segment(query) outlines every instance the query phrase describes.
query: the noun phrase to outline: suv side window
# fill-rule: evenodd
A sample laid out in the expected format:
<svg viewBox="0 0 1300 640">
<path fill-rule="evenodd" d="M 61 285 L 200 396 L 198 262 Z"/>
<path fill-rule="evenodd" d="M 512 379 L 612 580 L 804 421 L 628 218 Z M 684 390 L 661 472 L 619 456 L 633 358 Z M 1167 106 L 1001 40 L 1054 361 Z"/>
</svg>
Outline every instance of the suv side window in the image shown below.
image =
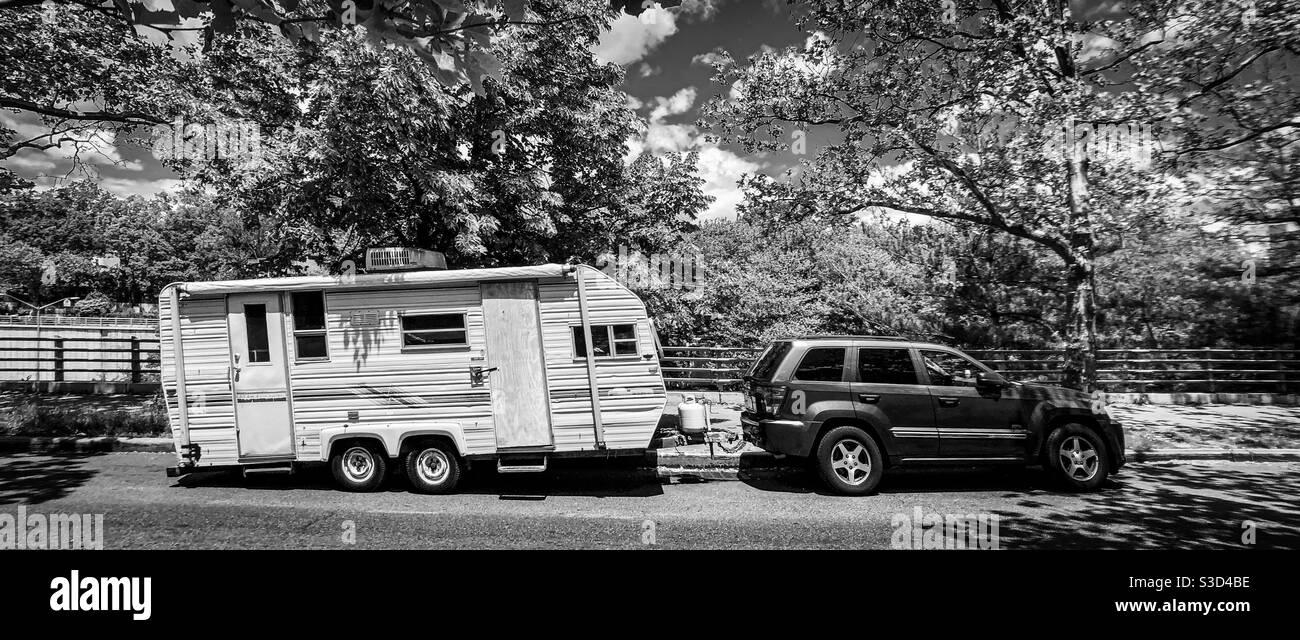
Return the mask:
<svg viewBox="0 0 1300 640">
<path fill-rule="evenodd" d="M 846 350 L 842 347 L 831 348 L 824 347 L 808 349 L 794 374 L 794 379 L 806 381 L 832 381 L 837 382 L 843 380 L 843 374 Z"/>
<path fill-rule="evenodd" d="M 922 350 L 921 354 L 932 385 L 943 386 L 971 387 L 975 386 L 975 374 L 982 369 L 969 359 L 952 353 L 942 351 Z"/>
<path fill-rule="evenodd" d="M 920 383 L 909 350 L 905 348 L 860 348 L 858 355 L 858 380 L 863 383 L 916 385 Z"/>
</svg>

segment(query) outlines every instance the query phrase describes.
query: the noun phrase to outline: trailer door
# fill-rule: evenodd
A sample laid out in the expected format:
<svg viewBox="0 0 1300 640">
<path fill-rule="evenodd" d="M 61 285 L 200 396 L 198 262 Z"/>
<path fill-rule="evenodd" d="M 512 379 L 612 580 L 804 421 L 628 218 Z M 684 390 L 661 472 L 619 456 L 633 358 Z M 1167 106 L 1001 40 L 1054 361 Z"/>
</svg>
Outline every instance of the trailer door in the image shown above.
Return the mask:
<svg viewBox="0 0 1300 640">
<path fill-rule="evenodd" d="M 233 294 L 227 297 L 227 306 L 230 353 L 230 376 L 234 405 L 240 458 L 280 457 L 293 455 L 292 421 L 288 396 L 286 357 L 280 295 L 276 293 Z"/>
<path fill-rule="evenodd" d="M 489 368 L 495 368 L 488 377 L 492 401 L 497 448 L 544 447 L 553 444 L 536 283 L 528 282 L 483 283 L 481 287 L 486 338 L 486 357 Z"/>
</svg>

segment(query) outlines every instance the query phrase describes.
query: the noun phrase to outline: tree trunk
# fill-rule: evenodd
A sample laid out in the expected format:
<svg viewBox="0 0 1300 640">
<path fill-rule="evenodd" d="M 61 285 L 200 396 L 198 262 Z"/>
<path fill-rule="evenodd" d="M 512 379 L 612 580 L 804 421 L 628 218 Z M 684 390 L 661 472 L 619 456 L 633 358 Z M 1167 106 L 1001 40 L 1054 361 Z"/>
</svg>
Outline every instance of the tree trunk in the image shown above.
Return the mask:
<svg viewBox="0 0 1300 640">
<path fill-rule="evenodd" d="M 1095 387 L 1096 375 L 1096 354 L 1097 346 L 1096 333 L 1095 280 L 1090 258 L 1087 263 L 1077 262 L 1067 266 L 1069 314 L 1068 330 L 1066 340 L 1066 358 L 1063 368 L 1063 386 L 1090 392 Z M 1075 250 L 1084 250 L 1082 245 Z"/>
<path fill-rule="evenodd" d="M 1092 392 L 1096 381 L 1096 320 L 1094 254 L 1094 242 L 1088 189 L 1086 144 L 1092 141 L 1085 140 L 1081 143 L 1075 139 L 1075 123 L 1071 120 L 1067 126 L 1067 168 L 1069 180 L 1068 200 L 1069 216 L 1068 226 L 1070 251 L 1067 266 L 1069 317 L 1066 341 L 1066 360 L 1063 367 L 1063 384 L 1068 387 Z"/>
</svg>

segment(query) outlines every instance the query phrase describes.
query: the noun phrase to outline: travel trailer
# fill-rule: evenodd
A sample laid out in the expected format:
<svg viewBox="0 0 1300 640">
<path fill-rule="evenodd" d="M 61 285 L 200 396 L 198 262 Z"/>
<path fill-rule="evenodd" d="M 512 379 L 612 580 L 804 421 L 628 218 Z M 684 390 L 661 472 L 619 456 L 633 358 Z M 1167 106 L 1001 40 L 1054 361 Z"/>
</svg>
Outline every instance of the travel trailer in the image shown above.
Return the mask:
<svg viewBox="0 0 1300 640">
<path fill-rule="evenodd" d="M 223 468 L 242 468 L 245 473 L 289 471 L 305 463 L 329 463 L 340 487 L 355 491 L 375 490 L 395 464 L 417 492 L 451 492 L 467 463 L 490 462 L 501 472 L 544 472 L 551 457 L 635 453 L 649 446 L 666 400 L 656 337 L 641 299 L 606 274 L 585 264 L 445 270 L 439 253 L 405 249 L 371 249 L 367 273 L 170 284 L 160 294 L 161 376 L 180 465 L 167 469 L 169 476 Z"/>
</svg>

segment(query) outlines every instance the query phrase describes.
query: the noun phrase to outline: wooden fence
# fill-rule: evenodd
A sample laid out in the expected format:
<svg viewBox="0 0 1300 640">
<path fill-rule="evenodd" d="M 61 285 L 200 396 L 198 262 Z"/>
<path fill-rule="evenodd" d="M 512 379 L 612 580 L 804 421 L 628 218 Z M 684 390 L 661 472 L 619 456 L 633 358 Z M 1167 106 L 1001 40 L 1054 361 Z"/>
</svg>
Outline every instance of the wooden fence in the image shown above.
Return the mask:
<svg viewBox="0 0 1300 640">
<path fill-rule="evenodd" d="M 56 388 L 63 383 L 122 383 L 138 385 L 157 384 L 159 370 L 157 325 L 139 320 L 108 322 L 101 318 L 71 318 L 50 315 L 42 317 L 39 325 L 29 317 L 11 318 L 0 317 L 0 382 L 37 384 L 43 388 Z"/>
<path fill-rule="evenodd" d="M 41 382 L 121 382 L 147 385 L 158 381 L 158 339 L 152 326 L 47 326 L 40 329 L 30 325 L 0 325 L 0 381 Z M 1111 392 L 1255 392 L 1294 393 L 1300 385 L 1300 350 L 1214 349 L 1165 350 L 1111 349 L 1099 351 L 1098 375 L 1101 386 Z M 740 379 L 761 349 L 735 347 L 664 347 L 663 370 L 669 389 L 733 390 L 739 387 Z M 1050 350 L 973 350 L 966 352 L 1016 381 L 1060 383 L 1063 352 Z"/>
<path fill-rule="evenodd" d="M 1234 393 L 1258 392 L 1293 393 L 1300 384 L 1300 350 L 1225 349 L 1108 349 L 1099 351 L 1097 364 L 1099 385 L 1109 392 L 1189 392 Z M 761 349 L 721 347 L 665 347 L 664 372 L 669 388 L 730 390 L 738 388 L 740 379 Z M 969 350 L 969 354 L 1013 380 L 1057 384 L 1062 378 L 1063 352 L 1054 350 Z"/>
</svg>

